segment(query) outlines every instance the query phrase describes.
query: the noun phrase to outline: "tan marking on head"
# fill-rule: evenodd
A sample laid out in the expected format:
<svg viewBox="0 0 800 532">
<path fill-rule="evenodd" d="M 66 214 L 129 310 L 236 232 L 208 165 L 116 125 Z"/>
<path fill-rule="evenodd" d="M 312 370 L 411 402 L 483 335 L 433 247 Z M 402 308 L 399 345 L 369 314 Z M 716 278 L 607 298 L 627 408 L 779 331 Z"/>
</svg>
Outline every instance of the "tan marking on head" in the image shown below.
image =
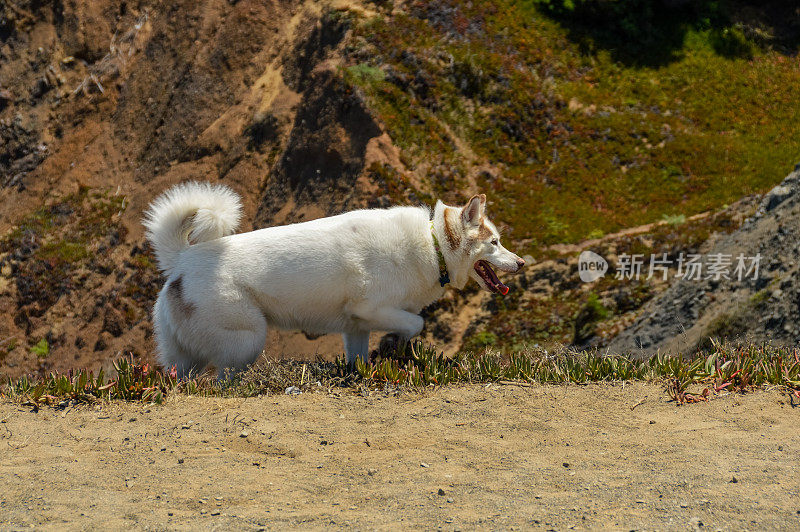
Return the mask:
<svg viewBox="0 0 800 532">
<path fill-rule="evenodd" d="M 179 276 L 170 282 L 167 292 L 171 300 L 177 307 L 180 312 L 187 318 L 193 314 L 196 308 L 195 305 L 187 301 L 184 297 L 182 283 L 182 277 Z"/>
<path fill-rule="evenodd" d="M 479 240 L 485 240 L 493 237 L 493 233 L 490 228 L 486 225 L 483 219 L 479 228 L 478 236 Z"/>
<path fill-rule="evenodd" d="M 445 209 L 443 218 L 444 222 L 444 229 L 446 237 L 451 249 L 455 250 L 459 248 L 461 241 L 460 234 L 455 231 L 452 226 L 448 216 L 447 209 Z"/>
</svg>

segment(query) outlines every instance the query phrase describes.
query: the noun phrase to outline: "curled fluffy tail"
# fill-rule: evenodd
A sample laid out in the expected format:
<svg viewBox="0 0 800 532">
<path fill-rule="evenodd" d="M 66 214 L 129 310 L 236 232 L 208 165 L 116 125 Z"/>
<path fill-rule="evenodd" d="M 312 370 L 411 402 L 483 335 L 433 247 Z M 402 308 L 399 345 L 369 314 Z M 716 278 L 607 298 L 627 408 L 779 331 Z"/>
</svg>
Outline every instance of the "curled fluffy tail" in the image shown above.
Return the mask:
<svg viewBox="0 0 800 532">
<path fill-rule="evenodd" d="M 193 244 L 223 237 L 236 231 L 241 215 L 241 205 L 239 196 L 225 185 L 213 185 L 208 183 L 188 182 L 172 187 L 154 200 L 145 214 L 143 223 L 147 230 L 145 234 L 154 247 L 159 268 L 167 274 L 174 266 L 181 251 Z"/>
</svg>

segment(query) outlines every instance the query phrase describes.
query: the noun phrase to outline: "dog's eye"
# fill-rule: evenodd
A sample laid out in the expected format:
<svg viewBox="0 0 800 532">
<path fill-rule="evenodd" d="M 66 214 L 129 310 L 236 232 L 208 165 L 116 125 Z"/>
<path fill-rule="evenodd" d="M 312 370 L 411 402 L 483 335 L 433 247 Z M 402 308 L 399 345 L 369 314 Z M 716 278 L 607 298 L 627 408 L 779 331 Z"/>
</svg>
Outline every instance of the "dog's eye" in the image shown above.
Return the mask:
<svg viewBox="0 0 800 532">
<path fill-rule="evenodd" d="M 491 242 L 492 245 L 496 246 L 498 245 L 498 241 L 497 239 L 493 239 Z"/>
</svg>

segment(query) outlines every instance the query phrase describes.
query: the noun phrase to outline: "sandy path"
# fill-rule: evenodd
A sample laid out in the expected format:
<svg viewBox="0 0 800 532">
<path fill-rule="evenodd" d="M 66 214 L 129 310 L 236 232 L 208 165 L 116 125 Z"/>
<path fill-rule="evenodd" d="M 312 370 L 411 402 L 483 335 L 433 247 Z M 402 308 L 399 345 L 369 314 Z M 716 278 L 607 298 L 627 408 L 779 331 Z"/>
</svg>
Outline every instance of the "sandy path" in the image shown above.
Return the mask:
<svg viewBox="0 0 800 532">
<path fill-rule="evenodd" d="M 396 397 L 314 394 L 243 399 L 176 398 L 161 406 L 118 404 L 34 412 L 14 404 L 0 403 L 0 528 L 75 529 L 276 529 L 291 528 L 434 529 L 567 529 L 571 528 L 688 529 L 702 522 L 704 529 L 800 529 L 800 409 L 790 407 L 787 398 L 776 391 L 721 397 L 707 404 L 678 407 L 655 385 L 636 384 L 624 386 L 464 386 Z"/>
</svg>

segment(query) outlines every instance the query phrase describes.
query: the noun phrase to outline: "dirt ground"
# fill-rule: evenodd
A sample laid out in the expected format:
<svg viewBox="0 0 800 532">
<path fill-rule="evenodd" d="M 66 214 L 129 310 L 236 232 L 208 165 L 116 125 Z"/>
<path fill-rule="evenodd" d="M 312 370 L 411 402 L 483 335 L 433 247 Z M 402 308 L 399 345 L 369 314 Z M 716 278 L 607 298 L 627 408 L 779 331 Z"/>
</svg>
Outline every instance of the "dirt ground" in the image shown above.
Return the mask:
<svg viewBox="0 0 800 532">
<path fill-rule="evenodd" d="M 779 391 L 717 397 L 707 404 L 675 406 L 658 385 L 625 385 L 558 386 L 474 385 L 392 396 L 373 391 L 368 397 L 342 392 L 236 399 L 180 397 L 160 406 L 119 403 L 39 411 L 9 403 L 0 404 L 0 529 L 331 529 L 588 529 L 797 529 L 800 524 L 800 414 Z"/>
</svg>

